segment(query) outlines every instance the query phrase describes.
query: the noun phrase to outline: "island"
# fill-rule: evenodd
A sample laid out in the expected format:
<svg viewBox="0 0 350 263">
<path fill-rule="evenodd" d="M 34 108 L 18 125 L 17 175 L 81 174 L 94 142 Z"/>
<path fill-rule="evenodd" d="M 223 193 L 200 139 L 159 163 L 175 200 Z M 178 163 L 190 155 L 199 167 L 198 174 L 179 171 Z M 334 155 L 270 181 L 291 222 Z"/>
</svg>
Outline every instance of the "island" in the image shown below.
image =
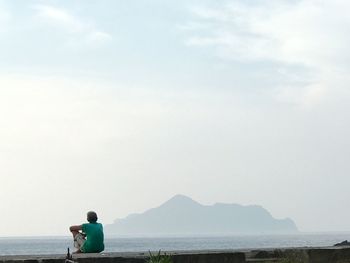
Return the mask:
<svg viewBox="0 0 350 263">
<path fill-rule="evenodd" d="M 122 219 L 116 219 L 113 224 L 105 225 L 105 233 L 109 235 L 154 235 L 237 235 L 282 234 L 294 234 L 298 232 L 296 225 L 290 218 L 280 219 L 275 219 L 267 210 L 260 206 L 256 205 L 249 205 L 245 206 L 237 204 L 233 204 L 217 203 L 213 205 L 203 205 L 184 195 L 176 195 L 158 207 L 150 209 L 141 214 L 132 214 Z"/>
</svg>

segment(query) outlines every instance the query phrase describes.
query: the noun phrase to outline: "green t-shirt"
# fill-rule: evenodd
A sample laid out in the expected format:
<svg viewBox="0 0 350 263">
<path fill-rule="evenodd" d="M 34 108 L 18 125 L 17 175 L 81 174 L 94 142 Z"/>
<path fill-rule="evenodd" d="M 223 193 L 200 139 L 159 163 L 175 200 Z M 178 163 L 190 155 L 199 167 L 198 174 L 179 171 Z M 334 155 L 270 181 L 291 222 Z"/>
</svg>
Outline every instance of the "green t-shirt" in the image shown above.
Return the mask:
<svg viewBox="0 0 350 263">
<path fill-rule="evenodd" d="M 82 230 L 86 235 L 86 240 L 81 249 L 83 253 L 98 253 L 103 251 L 104 249 L 104 239 L 103 228 L 102 224 L 98 223 L 87 223 L 82 225 Z"/>
</svg>

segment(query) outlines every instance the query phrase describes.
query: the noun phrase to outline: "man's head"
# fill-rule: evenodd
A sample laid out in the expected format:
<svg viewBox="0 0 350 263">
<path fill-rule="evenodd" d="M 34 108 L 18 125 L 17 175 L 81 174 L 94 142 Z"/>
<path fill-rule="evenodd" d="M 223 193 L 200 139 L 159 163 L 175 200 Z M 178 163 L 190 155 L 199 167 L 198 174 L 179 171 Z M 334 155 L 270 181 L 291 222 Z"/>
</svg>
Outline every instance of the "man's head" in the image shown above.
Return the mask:
<svg viewBox="0 0 350 263">
<path fill-rule="evenodd" d="M 89 211 L 87 214 L 87 221 L 90 223 L 94 223 L 96 222 L 98 218 L 96 213 L 93 211 Z"/>
</svg>

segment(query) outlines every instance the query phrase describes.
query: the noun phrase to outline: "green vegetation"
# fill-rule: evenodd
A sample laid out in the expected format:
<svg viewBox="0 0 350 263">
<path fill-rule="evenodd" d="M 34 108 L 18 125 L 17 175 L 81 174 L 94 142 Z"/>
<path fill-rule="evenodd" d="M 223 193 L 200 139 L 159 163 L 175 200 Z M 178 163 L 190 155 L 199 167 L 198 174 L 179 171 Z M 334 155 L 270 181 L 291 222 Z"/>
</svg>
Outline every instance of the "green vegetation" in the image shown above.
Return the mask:
<svg viewBox="0 0 350 263">
<path fill-rule="evenodd" d="M 150 252 L 149 251 L 150 256 L 148 260 L 145 262 L 150 263 L 172 263 L 172 261 L 171 256 L 164 254 L 162 256 L 160 249 L 159 252 L 155 255 L 154 255 Z"/>
<path fill-rule="evenodd" d="M 284 258 L 286 259 L 283 259 L 279 262 L 282 263 L 302 263 L 305 261 L 301 261 L 288 258 Z"/>
<path fill-rule="evenodd" d="M 302 263 L 306 262 L 303 254 L 299 252 L 299 253 L 294 251 L 286 254 L 286 258 L 285 256 L 281 261 L 281 263 Z"/>
</svg>

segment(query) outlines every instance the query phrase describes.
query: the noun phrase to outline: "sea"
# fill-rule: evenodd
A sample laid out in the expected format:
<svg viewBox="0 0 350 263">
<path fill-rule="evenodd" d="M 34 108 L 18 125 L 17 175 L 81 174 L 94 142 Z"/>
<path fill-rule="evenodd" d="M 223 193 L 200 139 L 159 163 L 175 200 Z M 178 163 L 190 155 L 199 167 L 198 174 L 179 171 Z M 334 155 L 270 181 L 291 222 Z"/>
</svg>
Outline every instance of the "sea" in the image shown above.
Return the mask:
<svg viewBox="0 0 350 263">
<path fill-rule="evenodd" d="M 308 233 L 288 235 L 260 235 L 238 236 L 183 236 L 161 237 L 109 237 L 105 238 L 105 252 L 134 252 L 165 251 L 169 252 L 174 251 L 203 250 L 240 250 L 266 248 L 308 247 L 312 246 L 314 247 L 331 246 L 342 241 L 350 239 L 350 232 L 342 233 Z M 71 251 L 75 251 L 71 237 L 0 237 L 0 255 L 36 255 L 59 254 L 66 254 L 68 247 Z"/>
</svg>

